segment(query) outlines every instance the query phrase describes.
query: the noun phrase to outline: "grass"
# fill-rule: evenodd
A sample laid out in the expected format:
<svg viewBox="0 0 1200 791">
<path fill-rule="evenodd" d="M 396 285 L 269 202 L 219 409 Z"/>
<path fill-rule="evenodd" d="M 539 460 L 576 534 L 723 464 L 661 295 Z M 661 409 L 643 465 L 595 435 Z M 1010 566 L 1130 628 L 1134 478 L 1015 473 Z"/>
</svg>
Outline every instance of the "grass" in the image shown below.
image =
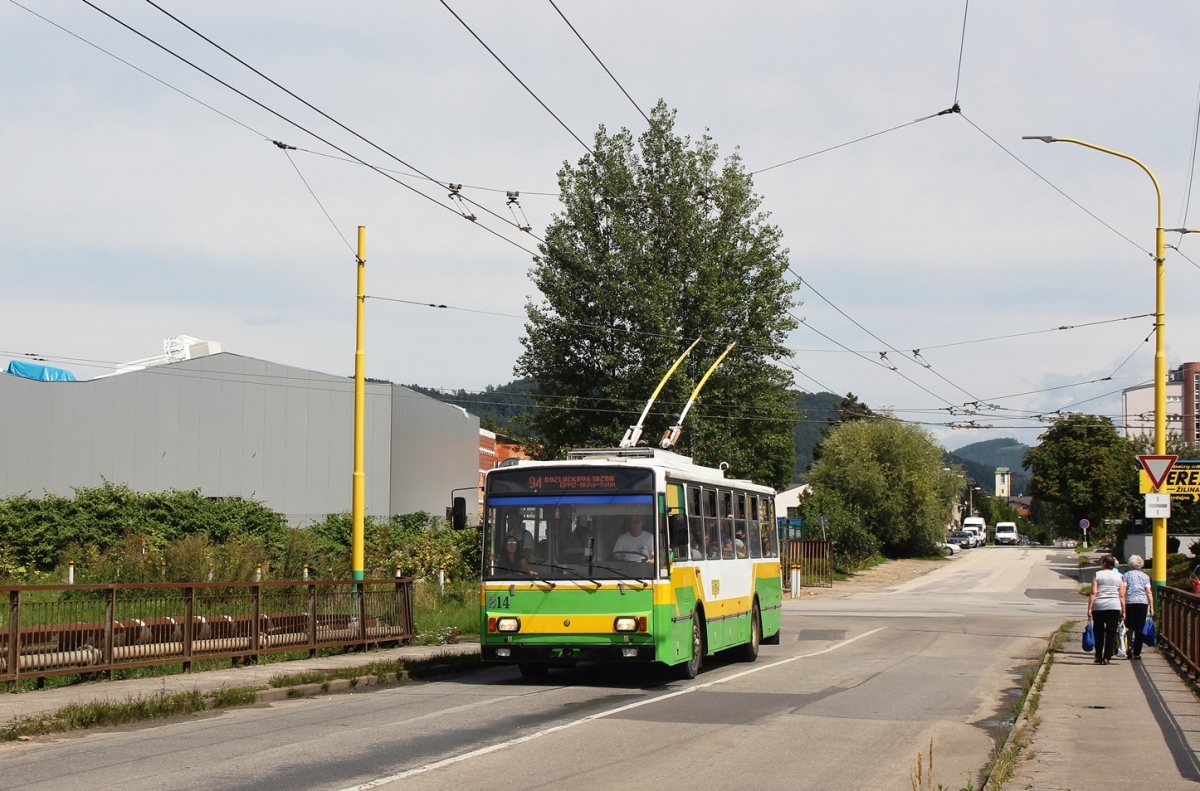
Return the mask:
<svg viewBox="0 0 1200 791">
<path fill-rule="evenodd" d="M 168 694 L 164 691 L 149 698 L 129 699 L 119 703 L 98 701 L 81 704 L 71 704 L 53 712 L 15 719 L 0 727 L 0 741 L 12 741 L 35 736 L 91 728 L 113 726 L 247 704 L 255 701 L 258 688 L 252 687 L 229 688 L 208 694 L 196 691 Z"/>
<path fill-rule="evenodd" d="M 414 583 L 414 616 L 416 637 L 413 642 L 420 645 L 443 644 L 456 641 L 459 635 L 478 635 L 480 626 L 479 583 L 473 580 L 448 583 L 442 591 L 435 582 L 421 581 Z"/>
</svg>

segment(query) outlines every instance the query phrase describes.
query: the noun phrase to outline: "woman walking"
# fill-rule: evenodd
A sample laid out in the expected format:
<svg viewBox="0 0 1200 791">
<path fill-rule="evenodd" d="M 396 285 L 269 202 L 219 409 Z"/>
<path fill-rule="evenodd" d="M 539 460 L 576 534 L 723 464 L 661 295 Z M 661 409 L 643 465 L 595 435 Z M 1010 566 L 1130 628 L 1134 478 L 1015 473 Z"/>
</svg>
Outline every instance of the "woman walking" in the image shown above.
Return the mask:
<svg viewBox="0 0 1200 791">
<path fill-rule="evenodd" d="M 1129 660 L 1140 660 L 1144 637 L 1142 631 L 1147 617 L 1153 618 L 1154 614 L 1151 582 L 1148 576 L 1141 570 L 1144 566 L 1144 559 L 1137 555 L 1131 555 L 1128 562 L 1130 569 L 1122 576 L 1126 586 L 1126 616 L 1125 623 L 1127 631 L 1132 637 L 1132 644 L 1128 650 Z"/>
<path fill-rule="evenodd" d="M 1116 560 L 1112 554 L 1101 557 L 1101 570 L 1095 574 L 1088 602 L 1088 617 L 1094 620 L 1095 642 L 1095 664 L 1109 664 L 1115 652 L 1116 633 L 1118 624 L 1126 615 L 1126 585 L 1122 575 L 1115 570 Z"/>
</svg>

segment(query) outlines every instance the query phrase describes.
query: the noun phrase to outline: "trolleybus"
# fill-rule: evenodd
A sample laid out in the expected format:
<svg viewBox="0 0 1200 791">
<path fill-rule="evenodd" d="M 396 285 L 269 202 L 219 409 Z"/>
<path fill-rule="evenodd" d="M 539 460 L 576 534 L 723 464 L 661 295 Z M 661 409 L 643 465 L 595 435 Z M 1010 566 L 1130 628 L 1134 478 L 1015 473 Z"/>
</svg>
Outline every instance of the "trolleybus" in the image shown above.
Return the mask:
<svg viewBox="0 0 1200 791">
<path fill-rule="evenodd" d="M 727 650 L 744 661 L 754 661 L 761 644 L 779 641 L 782 601 L 780 565 L 772 488 L 726 477 L 724 470 L 695 465 L 691 459 L 658 447 L 572 450 L 565 460 L 548 462 L 522 461 L 487 471 L 484 484 L 483 562 L 481 592 L 481 652 L 484 662 L 516 664 L 525 677 L 540 677 L 553 667 L 565 667 L 581 661 L 668 665 L 684 678 L 694 678 L 706 656 Z"/>
</svg>

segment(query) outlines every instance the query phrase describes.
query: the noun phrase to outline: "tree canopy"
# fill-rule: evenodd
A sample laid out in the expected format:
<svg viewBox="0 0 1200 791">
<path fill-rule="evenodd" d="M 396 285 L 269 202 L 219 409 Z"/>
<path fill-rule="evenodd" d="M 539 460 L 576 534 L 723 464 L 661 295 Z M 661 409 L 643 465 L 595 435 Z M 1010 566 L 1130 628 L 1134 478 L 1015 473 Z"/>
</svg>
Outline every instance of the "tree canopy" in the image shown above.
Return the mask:
<svg viewBox="0 0 1200 791">
<path fill-rule="evenodd" d="M 1110 518 L 1124 518 L 1135 504 L 1138 490 L 1137 472 L 1134 446 L 1119 434 L 1109 418 L 1093 415 L 1071 414 L 1056 420 L 1039 438 L 1041 443 L 1024 454 L 1024 465 L 1031 469 L 1030 492 L 1035 498 L 1053 505 L 1060 532 L 1079 532 L 1079 520 L 1086 518 L 1096 527 L 1091 536 L 1102 541 L 1104 520 Z"/>
<path fill-rule="evenodd" d="M 937 543 L 943 541 L 958 483 L 956 473 L 943 469 L 943 452 L 927 432 L 916 426 L 893 419 L 884 411 L 873 419 L 844 422 L 831 429 L 825 441 L 821 457 L 813 467 L 810 477 L 815 492 L 830 490 L 859 515 L 868 531 L 878 540 L 885 554 L 898 556 L 934 554 Z"/>
<path fill-rule="evenodd" d="M 566 162 L 558 175 L 563 209 L 551 221 L 531 274 L 543 300 L 526 305 L 528 320 L 515 373 L 535 380 L 538 412 L 529 418 L 529 431 L 541 441 L 540 456 L 553 459 L 572 446 L 615 446 L 673 362 L 697 337 L 705 339 L 666 385 L 645 425 L 646 440 L 656 444 L 710 365 L 732 341 L 738 344 L 705 386 L 687 418 L 679 449 L 703 464 L 729 463 L 732 474 L 779 486 L 792 480 L 793 467 L 791 374 L 778 363 L 791 356 L 782 343 L 797 323 L 790 313 L 798 283 L 783 278 L 789 262 L 779 229 L 770 224 L 737 153 L 719 161 L 717 146 L 706 134 L 696 141 L 674 133 L 675 114 L 661 101 L 651 114 L 649 128 L 636 140 L 627 129 L 610 135 L 602 126 L 595 136 L 593 151 L 573 166 Z"/>
</svg>

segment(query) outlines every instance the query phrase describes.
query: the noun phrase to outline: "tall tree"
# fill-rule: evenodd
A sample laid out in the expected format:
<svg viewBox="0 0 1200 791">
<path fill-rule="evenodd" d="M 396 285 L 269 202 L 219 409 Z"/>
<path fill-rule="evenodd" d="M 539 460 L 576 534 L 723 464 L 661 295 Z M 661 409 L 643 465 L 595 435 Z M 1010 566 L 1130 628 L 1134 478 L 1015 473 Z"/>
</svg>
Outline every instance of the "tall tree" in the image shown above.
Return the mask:
<svg viewBox="0 0 1200 791">
<path fill-rule="evenodd" d="M 610 446 L 618 442 L 670 365 L 698 337 L 705 339 L 668 383 L 647 421 L 645 436 L 654 445 L 710 365 L 732 341 L 738 345 L 709 380 L 687 418 L 679 449 L 707 465 L 728 462 L 732 474 L 779 486 L 791 480 L 793 464 L 791 374 L 778 363 L 791 355 L 782 342 L 797 323 L 790 313 L 798 283 L 783 279 L 788 264 L 779 229 L 770 224 L 737 153 L 720 161 L 716 144 L 705 134 L 698 142 L 674 133 L 675 114 L 661 101 L 651 114 L 649 129 L 635 141 L 628 129 L 609 135 L 602 126 L 595 136 L 593 151 L 573 166 L 566 162 L 558 175 L 563 210 L 551 221 L 531 274 L 543 301 L 527 305 L 528 323 L 516 372 L 537 382 L 533 395 L 540 410 L 529 419 L 529 428 L 542 439 L 541 456 L 553 459 L 572 446 Z"/>
<path fill-rule="evenodd" d="M 896 420 L 886 412 L 879 412 L 870 420 L 856 420 L 839 424 L 828 433 L 821 458 L 812 469 L 810 479 L 815 491 L 832 490 L 863 519 L 865 526 L 881 543 L 884 553 L 893 556 L 934 554 L 936 543 L 943 541 L 958 483 L 955 471 L 943 469 L 943 452 L 928 433 L 916 426 Z"/>
<path fill-rule="evenodd" d="M 1106 540 L 1105 518 L 1125 518 L 1136 502 L 1138 487 L 1135 452 L 1132 443 L 1119 435 L 1110 418 L 1083 414 L 1070 414 L 1055 421 L 1039 438 L 1041 444 L 1025 452 L 1023 464 L 1031 469 L 1030 492 L 1035 498 L 1056 506 L 1057 526 L 1062 533 L 1079 535 L 1079 520 L 1087 518 L 1095 528 L 1090 537 L 1100 540 Z"/>
</svg>

